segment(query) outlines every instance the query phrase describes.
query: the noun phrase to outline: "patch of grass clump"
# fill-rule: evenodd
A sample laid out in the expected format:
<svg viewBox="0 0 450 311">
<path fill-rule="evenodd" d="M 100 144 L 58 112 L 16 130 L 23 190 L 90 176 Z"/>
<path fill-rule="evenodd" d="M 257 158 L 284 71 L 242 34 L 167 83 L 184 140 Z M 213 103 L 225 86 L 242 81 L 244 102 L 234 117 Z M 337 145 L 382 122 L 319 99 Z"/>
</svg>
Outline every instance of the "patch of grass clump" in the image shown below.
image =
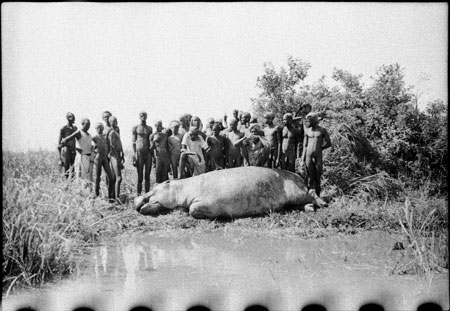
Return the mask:
<svg viewBox="0 0 450 311">
<path fill-rule="evenodd" d="M 94 244 L 126 232 L 139 231 L 178 232 L 182 234 L 188 232 L 199 233 L 236 230 L 245 235 L 275 235 L 293 238 L 318 238 L 339 234 L 354 234 L 364 230 L 386 230 L 404 234 L 406 249 L 410 253 L 404 256 L 404 263 L 398 265 L 396 272 L 419 273 L 419 268 L 409 269 L 413 263 L 418 267 L 422 266 L 424 271 L 437 270 L 437 267 L 448 268 L 448 209 L 447 198 L 427 197 L 426 191 L 404 192 L 407 202 L 400 200 L 383 189 L 383 180 L 388 181 L 385 185 L 391 185 L 390 181 L 383 177 L 359 179 L 351 186 L 362 190 L 348 195 L 341 194 L 335 197 L 328 208 L 317 210 L 314 214 L 295 210 L 273 213 L 260 217 L 229 220 L 218 219 L 214 220 L 194 219 L 181 209 L 156 217 L 142 216 L 134 210 L 133 201 L 135 191 L 136 171 L 129 160 L 125 164 L 122 186 L 123 204 L 111 205 L 101 198 L 93 198 L 93 193 L 80 182 L 66 180 L 58 165 L 57 154 L 44 151 L 23 153 L 3 153 L 3 228 L 2 232 L 3 246 L 3 280 L 2 287 L 4 294 L 19 286 L 36 286 L 52 277 L 71 273 L 84 252 Z M 102 180 L 101 193 L 106 193 L 105 184 Z M 328 185 L 323 191 L 331 192 Z M 384 192 L 386 199 L 379 199 Z M 409 207 L 405 213 L 405 203 Z"/>
</svg>

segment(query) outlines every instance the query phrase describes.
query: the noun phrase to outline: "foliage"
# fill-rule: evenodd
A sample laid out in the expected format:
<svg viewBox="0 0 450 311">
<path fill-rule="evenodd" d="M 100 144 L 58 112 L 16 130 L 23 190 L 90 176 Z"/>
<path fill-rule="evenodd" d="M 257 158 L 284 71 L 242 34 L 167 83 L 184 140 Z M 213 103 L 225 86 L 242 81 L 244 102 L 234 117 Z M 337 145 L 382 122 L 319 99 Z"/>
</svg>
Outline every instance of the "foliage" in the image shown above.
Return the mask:
<svg viewBox="0 0 450 311">
<path fill-rule="evenodd" d="M 323 182 L 338 193 L 356 193 L 363 182 L 370 182 L 373 187 L 375 178 L 378 184 L 391 185 L 390 192 L 374 191 L 380 195 L 401 195 L 400 186 L 419 187 L 426 184 L 430 194 L 437 193 L 447 196 L 448 158 L 448 136 L 447 132 L 448 114 L 448 106 L 441 100 L 430 102 L 424 111 L 417 110 L 417 99 L 411 90 L 405 86 L 403 69 L 399 64 L 383 65 L 375 72 L 372 85 L 366 88 L 361 82 L 362 75 L 355 75 L 345 70 L 334 68 L 332 77 L 340 86 L 329 87 L 325 82 L 325 76 L 310 85 L 305 85 L 304 80 L 310 67 L 309 63 L 298 60 L 302 74 L 301 79 L 291 79 L 291 71 L 282 68 L 278 73 L 270 64 L 265 64 L 265 73 L 257 79 L 257 86 L 263 90 L 257 98 L 252 99 L 254 112 L 258 116 L 270 110 L 280 119 L 285 112 L 295 113 L 302 105 L 309 103 L 321 118 L 321 125 L 329 131 L 332 141 L 332 149 L 325 152 Z M 293 61 L 291 56 L 288 60 L 289 69 Z"/>
<path fill-rule="evenodd" d="M 260 119 L 266 111 L 273 111 L 279 118 L 285 113 L 293 110 L 297 106 L 298 97 L 294 96 L 299 85 L 306 77 L 311 66 L 308 62 L 305 62 L 300 59 L 295 59 L 292 57 L 288 57 L 288 69 L 281 67 L 279 72 L 277 72 L 271 63 L 265 63 L 264 68 L 265 74 L 257 78 L 257 86 L 263 90 L 256 99 L 252 99 L 256 114 L 254 116 Z"/>
</svg>

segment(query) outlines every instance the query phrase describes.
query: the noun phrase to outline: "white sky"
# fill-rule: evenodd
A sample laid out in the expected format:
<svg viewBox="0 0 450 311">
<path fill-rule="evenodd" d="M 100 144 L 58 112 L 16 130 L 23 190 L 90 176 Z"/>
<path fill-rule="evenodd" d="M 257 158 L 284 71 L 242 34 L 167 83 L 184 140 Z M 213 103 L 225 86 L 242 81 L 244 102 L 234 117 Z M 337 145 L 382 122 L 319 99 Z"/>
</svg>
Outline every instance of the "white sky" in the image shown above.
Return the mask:
<svg viewBox="0 0 450 311">
<path fill-rule="evenodd" d="M 65 116 L 68 111 L 75 113 L 77 127 L 84 116 L 90 118 L 92 124 L 101 121 L 101 112 L 108 109 L 118 118 L 124 149 L 131 149 L 131 127 L 139 122 L 138 111 L 146 110 L 149 116 L 148 123 L 153 127 L 154 120 L 162 119 L 165 126 L 185 111 L 200 116 L 204 122 L 209 117 L 221 117 L 225 111 L 230 115 L 233 108 L 251 111 L 250 98 L 261 92 L 256 87 L 256 78 L 263 73 L 263 62 L 271 62 L 277 69 L 286 66 L 289 55 L 311 63 L 312 67 L 304 83 L 312 83 L 325 74 L 330 85 L 333 67 L 363 75 L 366 87 L 379 66 L 397 63 L 404 67 L 407 85 L 418 85 L 422 72 L 429 76 L 429 81 L 419 84 L 424 93 L 423 100 L 441 98 L 447 103 L 448 3 L 276 3 L 262 2 L 255 3 L 3 3 L 1 12 L 2 56 L 2 150 L 56 149 L 59 130 L 66 122 Z M 96 132 L 91 125 L 91 135 Z"/>
</svg>

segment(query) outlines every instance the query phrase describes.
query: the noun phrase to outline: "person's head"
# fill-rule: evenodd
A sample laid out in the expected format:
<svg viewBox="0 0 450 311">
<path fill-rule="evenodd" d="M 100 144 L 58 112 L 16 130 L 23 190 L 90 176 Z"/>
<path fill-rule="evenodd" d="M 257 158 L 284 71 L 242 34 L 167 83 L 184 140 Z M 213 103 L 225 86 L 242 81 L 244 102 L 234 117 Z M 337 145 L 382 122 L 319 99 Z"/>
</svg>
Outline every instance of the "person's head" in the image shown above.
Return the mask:
<svg viewBox="0 0 450 311">
<path fill-rule="evenodd" d="M 179 130 L 180 124 L 180 122 L 176 120 L 174 120 L 170 122 L 169 127 L 172 131 L 172 133 L 176 135 L 176 133 L 177 135 Z"/>
<path fill-rule="evenodd" d="M 306 127 L 314 127 L 319 124 L 318 114 L 316 113 L 311 113 L 310 111 L 310 113 L 306 115 L 305 120 Z"/>
<path fill-rule="evenodd" d="M 83 118 L 81 122 L 82 128 L 83 131 L 87 132 L 89 130 L 90 126 L 90 120 L 87 118 Z"/>
<path fill-rule="evenodd" d="M 253 123 L 249 128 L 249 132 L 253 135 L 260 135 L 261 129 L 260 125 L 257 123 Z"/>
<path fill-rule="evenodd" d="M 189 130 L 190 137 L 192 141 L 194 141 L 198 140 L 199 132 L 199 131 L 195 126 L 191 126 Z"/>
<path fill-rule="evenodd" d="M 274 115 L 272 112 L 266 112 L 264 115 L 264 119 L 267 124 L 271 124 L 273 123 Z"/>
<path fill-rule="evenodd" d="M 182 127 L 186 129 L 189 129 L 190 123 L 192 116 L 190 114 L 184 113 L 186 114 L 182 114 L 179 118 L 179 122 L 180 121 Z"/>
<path fill-rule="evenodd" d="M 67 119 L 69 124 L 71 125 L 74 124 L 75 120 L 75 115 L 73 113 L 69 112 L 66 115 L 66 119 Z"/>
<path fill-rule="evenodd" d="M 249 123 L 251 119 L 251 114 L 248 112 L 244 112 L 243 114 L 242 112 L 241 118 L 241 122 L 242 124 Z"/>
<path fill-rule="evenodd" d="M 141 111 L 139 114 L 139 118 L 141 121 L 142 122 L 146 122 L 147 118 L 147 113 L 145 111 Z"/>
<path fill-rule="evenodd" d="M 157 132 L 161 132 L 163 128 L 162 122 L 163 121 L 160 120 L 156 121 L 154 125 L 155 125 L 155 128 Z"/>
<path fill-rule="evenodd" d="M 191 121 L 191 126 L 193 126 L 197 129 L 201 129 L 201 120 L 198 116 L 194 116 Z"/>
<path fill-rule="evenodd" d="M 223 122 L 222 121 L 224 120 L 220 119 L 218 120 L 217 120 L 215 124 L 218 124 L 220 128 L 220 131 L 224 130 Z"/>
<path fill-rule="evenodd" d="M 104 111 L 102 114 L 102 118 L 107 125 L 111 124 L 110 123 L 109 119 L 112 115 L 111 112 L 107 111 Z"/>
<path fill-rule="evenodd" d="M 100 122 L 98 122 L 97 124 L 96 122 L 95 129 L 100 136 L 102 134 L 104 129 L 104 125 Z"/>
<path fill-rule="evenodd" d="M 187 124 L 190 124 L 192 119 L 192 115 L 188 113 L 187 115 L 186 113 L 186 120 Z"/>
<path fill-rule="evenodd" d="M 239 110 L 235 109 L 234 109 L 232 113 L 232 114 L 235 119 L 239 119 Z"/>
<path fill-rule="evenodd" d="M 213 125 L 214 127 L 215 122 L 214 118 L 208 118 L 207 120 L 207 124 L 208 128 L 212 129 Z"/>
<path fill-rule="evenodd" d="M 229 125 L 232 130 L 236 130 L 237 128 L 238 120 L 236 119 L 231 119 L 229 123 Z"/>
<path fill-rule="evenodd" d="M 308 103 L 304 105 L 302 110 L 303 110 L 304 115 L 306 115 L 310 113 L 312 109 L 312 106 Z"/>
<path fill-rule="evenodd" d="M 220 123 L 216 123 L 212 126 L 212 130 L 216 136 L 217 135 L 218 135 L 222 129 L 222 127 Z"/>
<path fill-rule="evenodd" d="M 116 117 L 112 116 L 110 116 L 108 120 L 109 123 L 112 128 L 117 127 L 118 123 L 118 121 Z"/>
<path fill-rule="evenodd" d="M 293 115 L 290 113 L 285 113 L 283 116 L 283 122 L 284 124 L 289 126 L 292 125 L 293 119 Z"/>
</svg>

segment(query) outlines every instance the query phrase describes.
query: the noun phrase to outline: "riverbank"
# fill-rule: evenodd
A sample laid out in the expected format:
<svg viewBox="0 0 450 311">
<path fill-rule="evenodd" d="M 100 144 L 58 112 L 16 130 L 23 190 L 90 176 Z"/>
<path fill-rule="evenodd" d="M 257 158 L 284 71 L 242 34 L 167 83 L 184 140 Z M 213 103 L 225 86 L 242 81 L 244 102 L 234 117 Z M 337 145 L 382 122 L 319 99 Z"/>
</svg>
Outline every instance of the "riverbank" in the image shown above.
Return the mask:
<svg viewBox="0 0 450 311">
<path fill-rule="evenodd" d="M 44 152 L 3 153 L 3 275 L 2 292 L 7 294 L 15 288 L 38 285 L 55 276 L 69 274 L 73 271 L 78 258 L 90 246 L 102 240 L 107 240 L 126 232 L 173 231 L 183 234 L 187 232 L 203 233 L 219 230 L 237 231 L 244 235 L 263 236 L 268 235 L 295 238 L 315 238 L 332 236 L 338 233 L 349 234 L 372 230 L 383 230 L 402 234 L 403 239 L 396 247 L 403 248 L 404 255 L 402 261 L 392 268 L 394 273 L 416 273 L 421 274 L 448 269 L 448 202 L 446 198 L 429 197 L 418 191 L 405 193 L 400 199 L 384 201 L 367 198 L 342 196 L 334 199 L 328 208 L 312 213 L 293 211 L 274 213 L 262 217 L 238 219 L 226 221 L 194 219 L 181 210 L 154 218 L 140 215 L 133 208 L 135 170 L 127 157 L 122 185 L 123 204 L 111 205 L 101 198 L 94 198 L 90 190 L 78 182 L 67 182 L 59 169 L 56 154 Z M 105 193 L 104 181 L 101 192 Z"/>
</svg>

